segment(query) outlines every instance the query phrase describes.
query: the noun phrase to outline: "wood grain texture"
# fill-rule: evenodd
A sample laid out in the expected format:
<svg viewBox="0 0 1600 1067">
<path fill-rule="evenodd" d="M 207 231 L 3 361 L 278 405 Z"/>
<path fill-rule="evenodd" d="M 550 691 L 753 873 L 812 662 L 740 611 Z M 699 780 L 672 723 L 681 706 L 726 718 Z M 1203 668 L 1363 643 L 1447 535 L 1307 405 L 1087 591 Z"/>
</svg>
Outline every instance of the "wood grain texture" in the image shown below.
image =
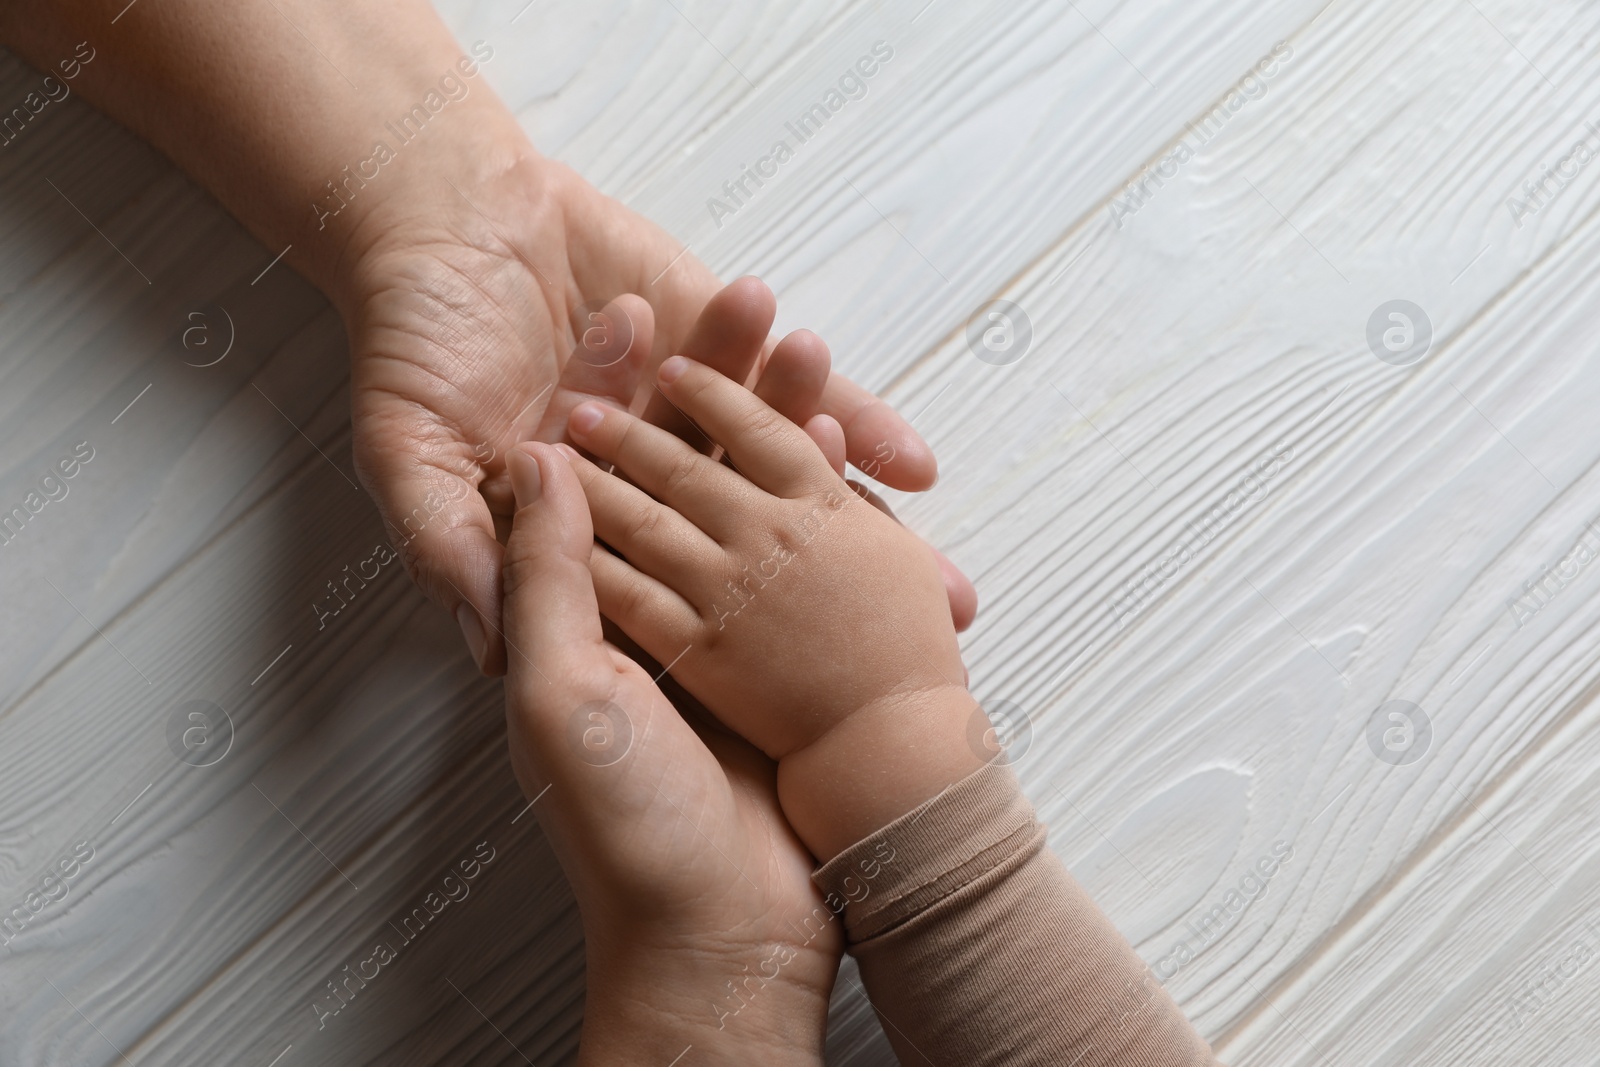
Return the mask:
<svg viewBox="0 0 1600 1067">
<path fill-rule="evenodd" d="M 978 697 L 1022 708 L 1032 729 L 1018 766 L 1060 852 L 1231 1064 L 1584 1062 L 1595 1041 L 1599 632 L 1595 568 L 1580 568 L 1540 607 L 1526 593 L 1600 515 L 1600 385 L 1594 364 L 1600 163 L 1583 167 L 1533 212 L 1507 206 L 1600 122 L 1591 6 L 1418 0 L 1012 3 L 607 3 L 453 0 L 441 7 L 461 38 L 495 43 L 486 73 L 543 148 L 658 221 L 725 276 L 760 272 L 779 290 L 781 325 L 816 328 L 845 370 L 913 416 L 941 455 L 940 487 L 896 506 L 976 578 L 984 607 L 964 645 Z M 196 1063 L 293 1064 L 565 1062 L 574 1054 L 582 1000 L 582 945 L 569 892 L 506 767 L 497 686 L 475 678 L 453 632 L 392 567 L 322 630 L 309 604 L 383 536 L 370 502 L 352 483 L 343 329 L 318 295 L 284 269 L 249 284 L 272 257 L 147 147 L 74 101 L 0 155 L 0 506 L 9 507 L 81 441 L 95 456 L 0 554 L 0 889 L 7 908 L 80 841 L 94 849 L 69 889 L 0 954 L 0 1064 Z M 496 857 L 417 941 L 323 1028 L 312 1005 L 327 982 L 483 842 Z M 167 748 L 168 719 L 185 700 L 215 701 L 233 718 L 233 748 L 211 767 L 184 766 Z M 1368 349 L 1367 319 L 1394 298 L 1424 307 L 1435 335 L 1425 360 L 1395 368 Z M 847 966 L 834 999 L 831 1063 L 887 1063 L 888 1050 Z M 992 298 L 1023 307 L 1034 329 L 1028 353 L 1004 367 L 974 358 L 967 321 Z M 1397 698 L 1425 709 L 1433 740 L 1416 763 L 1382 763 L 1366 736 L 1376 708 Z M 879 41 L 894 57 L 810 140 L 785 129 Z M 236 320 L 238 348 L 217 367 L 195 368 L 180 341 L 191 311 L 222 305 Z M 719 219 L 706 203 L 780 137 L 793 146 L 777 177 Z M 24 93 L 34 74 L 7 60 L 0 97 Z M 1198 522 L 1206 531 L 1183 562 L 1159 568 Z M 1272 75 L 1244 81 L 1283 42 Z"/>
</svg>

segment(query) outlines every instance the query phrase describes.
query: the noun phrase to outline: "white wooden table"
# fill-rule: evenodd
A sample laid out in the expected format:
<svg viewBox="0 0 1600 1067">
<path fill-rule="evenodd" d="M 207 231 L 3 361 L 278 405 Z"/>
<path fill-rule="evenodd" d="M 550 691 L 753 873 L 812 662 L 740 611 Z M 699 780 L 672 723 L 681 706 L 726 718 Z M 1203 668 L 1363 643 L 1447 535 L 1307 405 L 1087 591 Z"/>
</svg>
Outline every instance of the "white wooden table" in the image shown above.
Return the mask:
<svg viewBox="0 0 1600 1067">
<path fill-rule="evenodd" d="M 940 452 L 943 481 L 902 514 L 975 577 L 984 606 L 965 644 L 977 696 L 1022 710 L 1032 731 L 1018 766 L 1063 855 L 1230 1064 L 1592 1064 L 1599 1033 L 1600 611 L 1586 525 L 1600 513 L 1600 256 L 1600 132 L 1600 9 L 1573 0 L 1371 0 L 1044 2 L 452 0 L 446 13 L 462 40 L 493 43 L 487 74 L 542 147 L 671 230 L 723 275 L 762 274 L 780 294 L 780 329 L 809 325 L 829 340 L 843 369 L 898 404 Z M 571 896 L 506 766 L 497 685 L 475 677 L 452 626 L 392 568 L 320 632 L 311 603 L 383 537 L 371 504 L 352 484 L 343 328 L 311 289 L 260 246 L 152 150 L 76 101 L 55 107 L 0 155 L 0 510 L 25 509 L 0 546 L 0 905 L 26 917 L 0 954 L 0 1064 L 548 1064 L 572 1057 L 581 1010 L 582 947 Z M 316 998 L 476 850 L 477 878 L 336 1017 L 317 1028 Z M 844 980 L 829 1045 L 839 1065 L 888 1061 L 876 1021 Z M 804 143 L 788 128 L 881 41 L 892 56 Z M 1016 304 L 1032 328 L 999 355 L 968 343 L 968 321 L 994 299 Z M 793 149 L 775 177 L 736 204 L 722 190 L 784 137 Z M 9 58 L 0 64 L 0 104 L 25 95 L 37 76 Z M 209 729 L 210 756 L 178 760 L 186 728 Z M 196 323 L 214 332 L 209 350 L 182 343 Z"/>
</svg>

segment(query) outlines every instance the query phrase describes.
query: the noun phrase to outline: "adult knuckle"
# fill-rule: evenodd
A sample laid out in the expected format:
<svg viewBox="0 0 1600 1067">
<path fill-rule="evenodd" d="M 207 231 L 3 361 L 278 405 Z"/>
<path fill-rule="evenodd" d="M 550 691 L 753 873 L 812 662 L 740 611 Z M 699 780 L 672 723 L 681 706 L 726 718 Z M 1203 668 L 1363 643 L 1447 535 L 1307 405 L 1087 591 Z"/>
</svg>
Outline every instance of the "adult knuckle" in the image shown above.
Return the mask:
<svg viewBox="0 0 1600 1067">
<path fill-rule="evenodd" d="M 525 591 L 535 586 L 537 565 L 531 554 L 525 551 L 508 551 L 504 563 L 502 572 L 503 594 L 508 605 L 515 600 Z"/>
<path fill-rule="evenodd" d="M 441 601 L 438 588 L 433 580 L 434 572 L 426 558 L 413 551 L 407 550 L 399 554 L 405 572 L 414 586 L 422 591 L 424 595 L 436 601 Z"/>
</svg>

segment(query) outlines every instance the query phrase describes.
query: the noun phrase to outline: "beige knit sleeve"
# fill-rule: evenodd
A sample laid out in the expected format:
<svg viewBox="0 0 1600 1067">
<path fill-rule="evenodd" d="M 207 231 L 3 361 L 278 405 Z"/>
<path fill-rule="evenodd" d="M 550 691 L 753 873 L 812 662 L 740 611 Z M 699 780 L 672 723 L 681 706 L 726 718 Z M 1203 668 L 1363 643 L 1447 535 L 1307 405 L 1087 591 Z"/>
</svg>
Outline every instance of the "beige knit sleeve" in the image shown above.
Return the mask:
<svg viewBox="0 0 1600 1067">
<path fill-rule="evenodd" d="M 812 877 L 837 911 L 841 906 L 847 942 L 890 1042 L 904 1067 L 922 1065 L 1080 1067 L 1169 1067 L 1216 1064 L 1211 1051 L 1132 948 L 1046 845 L 1046 834 L 1008 767 L 996 762 L 829 861 Z"/>
</svg>

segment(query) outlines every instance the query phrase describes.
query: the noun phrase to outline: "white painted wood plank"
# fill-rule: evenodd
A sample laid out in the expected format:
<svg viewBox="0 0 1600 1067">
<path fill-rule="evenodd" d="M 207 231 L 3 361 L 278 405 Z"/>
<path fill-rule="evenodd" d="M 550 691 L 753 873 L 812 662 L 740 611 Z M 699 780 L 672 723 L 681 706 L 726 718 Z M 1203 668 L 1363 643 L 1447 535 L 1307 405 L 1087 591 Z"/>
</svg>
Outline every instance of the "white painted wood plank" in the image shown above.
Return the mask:
<svg viewBox="0 0 1600 1067">
<path fill-rule="evenodd" d="M 1260 992 L 1314 959 L 1326 932 L 1356 920 L 1414 854 L 1458 818 L 1495 769 L 1548 741 L 1547 725 L 1587 699 L 1588 674 L 1554 656 L 1506 648 L 1476 660 L 1522 581 L 1565 552 L 1587 518 L 1596 440 L 1587 418 L 1594 187 L 1587 171 L 1533 226 L 1516 229 L 1502 201 L 1525 173 L 1565 152 L 1592 103 L 1590 84 L 1574 77 L 1568 95 L 1541 96 L 1545 84 L 1490 30 L 1443 5 L 1344 5 L 1305 39 L 1262 121 L 1205 152 L 1118 232 L 1108 221 L 1061 289 L 1042 263 L 1007 293 L 1046 325 L 1026 362 L 999 372 L 975 362 L 958 339 L 916 370 L 910 395 L 961 398 L 922 425 L 955 463 L 942 487 L 962 499 L 908 507 L 1002 596 L 968 646 L 979 693 L 1019 701 L 1039 717 L 1025 770 L 1058 825 L 1057 844 L 1155 964 L 1277 839 L 1293 842 L 1298 855 L 1230 939 L 1177 976 L 1172 987 L 1211 1035 L 1226 1034 L 1232 1018 L 1250 1016 L 1281 1053 L 1295 1034 L 1260 1001 Z M 1110 605 L 1114 589 L 1161 556 L 1190 520 L 1226 498 L 1256 456 L 1286 438 L 1298 458 L 1134 623 L 1118 631 Z M 1361 736 L 1368 713 L 1390 695 L 1422 701 L 1441 723 L 1427 789 L 1373 761 Z M 1364 319 L 1381 300 L 1405 292 L 1435 309 L 1439 342 L 1427 365 L 1398 373 L 1365 351 Z M 1392 70 L 1405 55 L 1409 75 L 1324 95 L 1337 70 Z M 1586 622 L 1559 645 L 1591 661 L 1595 640 Z M 1448 115 L 1443 131 L 1389 117 Z M 1570 28 L 1577 9 L 1550 12 L 1549 22 Z M 1541 110 L 1513 126 L 1533 96 Z"/>
<path fill-rule="evenodd" d="M 1482 8 L 1562 88 L 1552 91 L 1481 17 L 1457 5 L 1349 3 L 1297 37 L 1284 73 L 1119 231 L 1106 214 L 1111 197 L 1316 5 L 1261 12 L 1242 6 L 1081 5 L 1083 21 L 1042 8 L 930 7 L 871 93 L 698 251 L 724 272 L 758 268 L 780 282 L 785 321 L 820 328 L 858 378 L 885 385 L 941 448 L 946 482 L 907 515 L 979 576 L 987 607 L 967 645 L 980 695 L 1015 699 L 1035 715 L 1036 741 L 1023 764 L 1064 854 L 1152 958 L 1288 829 L 1297 852 L 1240 927 L 1172 983 L 1207 1032 L 1248 1057 L 1297 1056 L 1295 1027 L 1315 1027 L 1317 1046 L 1360 1053 L 1367 918 L 1412 904 L 1411 865 L 1466 862 L 1460 790 L 1512 806 L 1526 795 L 1502 770 L 1550 751 L 1583 699 L 1595 639 L 1578 604 L 1540 615 L 1539 644 L 1478 655 L 1507 594 L 1569 544 L 1592 489 L 1586 360 L 1594 188 L 1589 173 L 1519 230 L 1500 201 L 1560 147 L 1588 106 L 1577 6 L 1529 20 L 1509 6 Z M 105 825 L 147 783 L 61 911 L 32 934 L 25 979 L 0 978 L 18 1062 L 117 1059 L 36 973 L 65 974 L 73 1001 L 139 1060 L 204 1062 L 295 1047 L 310 1062 L 513 1060 L 478 1018 L 429 983 L 456 960 L 482 960 L 467 991 L 533 1059 L 571 1053 L 580 957 L 569 899 L 535 832 L 454 916 L 450 943 L 310 1038 L 306 993 L 472 840 L 517 806 L 497 743 L 494 689 L 472 681 L 448 631 L 402 584 L 385 586 L 330 644 L 303 643 L 273 668 L 240 727 L 240 750 L 212 769 L 161 767 L 166 699 L 129 695 L 147 663 L 161 686 L 218 694 L 238 688 L 309 623 L 308 595 L 372 534 L 371 509 L 245 383 L 312 382 L 285 409 L 338 462 L 347 458 L 336 322 L 290 278 L 263 305 L 234 377 L 178 378 L 171 345 L 185 314 L 270 258 L 219 219 L 181 221 L 203 202 L 134 144 L 80 115 L 81 129 L 22 160 L 37 172 L 68 166 L 75 199 L 168 294 L 156 297 L 100 238 L 44 225 L 36 174 L 4 171 L 14 231 L 34 254 L 4 268 L 30 299 L 8 301 L 8 344 L 4 466 L 18 481 L 92 415 L 106 421 L 159 369 L 172 398 L 145 411 L 182 432 L 117 439 L 116 487 L 83 480 L 60 509 L 91 501 L 104 529 L 39 561 L 102 560 L 67 593 L 139 668 L 132 668 L 85 621 L 6 576 L 17 605 L 46 621 L 7 671 L 0 880 L 16 888 L 82 830 Z M 695 243 L 706 196 L 874 35 L 902 28 L 919 5 L 848 5 L 582 9 L 532 7 L 489 72 L 543 142 Z M 1253 454 L 1288 433 L 1302 451 L 1252 508 L 1124 632 L 1103 634 L 1107 596 L 1232 486 Z M 1401 282 L 1436 314 L 1437 356 L 1410 373 L 1385 368 L 1364 351 L 1364 317 Z M 1413 769 L 1376 766 L 1356 728 L 1389 691 L 1443 708 L 1434 754 Z M 1038 328 L 1034 353 L 1011 369 L 978 364 L 955 335 L 978 302 L 1001 290 L 1028 308 Z M 1455 951 L 1540 960 L 1560 913 L 1498 942 L 1466 935 Z M 466 40 L 517 14 L 499 3 L 450 12 Z M 871 1062 L 870 1023 L 832 1042 L 837 1062 Z M 140 182 L 110 181 L 82 142 L 131 159 Z M 364 888 L 355 892 L 287 822 L 292 818 Z M 1420 967 L 1424 950 L 1400 945 L 1388 968 Z M 1585 1036 L 1577 1021 L 1555 1026 L 1545 1048 Z M 1294 1026 L 1261 1003 L 1255 986 L 1292 1008 Z M 515 881 L 541 886 L 535 900 L 497 896 Z M 1308 975 L 1345 969 L 1318 1001 Z M 841 997 L 837 1018 L 865 1021 L 858 998 Z"/>
<path fill-rule="evenodd" d="M 1360 1062 L 1378 1064 L 1476 1062 L 1581 1063 L 1594 1048 L 1595 846 L 1600 833 L 1594 814 L 1596 752 L 1595 705 L 1588 693 L 1529 758 L 1506 768 L 1417 865 L 1401 872 L 1391 888 L 1354 924 L 1331 933 L 1335 944 L 1230 1043 L 1233 1063 Z"/>
</svg>

